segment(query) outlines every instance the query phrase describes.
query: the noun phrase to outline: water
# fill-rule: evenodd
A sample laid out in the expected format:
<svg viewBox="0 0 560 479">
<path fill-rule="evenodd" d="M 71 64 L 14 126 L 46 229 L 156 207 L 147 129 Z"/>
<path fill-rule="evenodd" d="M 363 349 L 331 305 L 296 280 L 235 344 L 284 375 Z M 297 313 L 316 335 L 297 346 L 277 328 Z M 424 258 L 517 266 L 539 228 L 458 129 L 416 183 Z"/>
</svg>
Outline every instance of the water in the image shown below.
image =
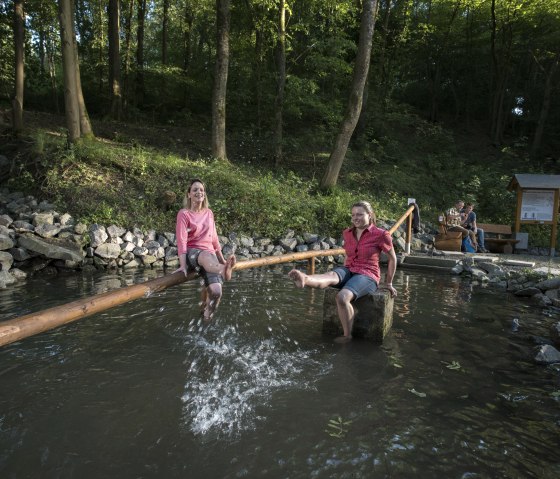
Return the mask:
<svg viewBox="0 0 560 479">
<path fill-rule="evenodd" d="M 287 266 L 241 272 L 226 286 L 222 303 L 211 326 L 200 323 L 198 283 L 184 284 L 0 349 L 0 478 L 232 478 L 255 477 L 286 478 L 382 478 L 386 477 L 483 478 L 560 478 L 560 401 L 553 394 L 560 389 L 557 370 L 532 364 L 534 342 L 528 333 L 546 336 L 547 326 L 557 318 L 557 311 L 532 309 L 508 294 L 491 292 L 455 277 L 400 269 L 394 281 L 399 292 L 391 335 L 382 346 L 358 340 L 342 346 L 321 334 L 322 292 L 296 289 L 286 280 Z M 159 275 L 150 271 L 119 276 L 37 278 L 0 293 L 0 319 L 6 319 Z M 519 317 L 519 331 L 512 332 L 512 318 Z"/>
</svg>

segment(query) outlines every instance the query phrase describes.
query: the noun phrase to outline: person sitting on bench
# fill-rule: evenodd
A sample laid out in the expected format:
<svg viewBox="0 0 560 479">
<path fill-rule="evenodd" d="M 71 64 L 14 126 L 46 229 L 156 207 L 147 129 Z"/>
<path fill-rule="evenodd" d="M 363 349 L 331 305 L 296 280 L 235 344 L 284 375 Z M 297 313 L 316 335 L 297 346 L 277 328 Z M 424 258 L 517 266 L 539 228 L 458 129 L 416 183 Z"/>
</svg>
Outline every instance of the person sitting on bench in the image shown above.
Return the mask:
<svg viewBox="0 0 560 479">
<path fill-rule="evenodd" d="M 461 212 L 464 207 L 464 202 L 461 200 L 457 200 L 454 207 L 451 208 L 446 211 L 446 220 L 448 228 L 447 227 L 448 231 L 460 231 L 462 235 L 463 241 L 468 235 L 475 250 L 477 247 L 476 234 L 472 231 L 462 226 L 461 225 L 464 219 Z"/>
<path fill-rule="evenodd" d="M 476 213 L 474 211 L 474 205 L 471 203 L 466 203 L 464 210 L 464 220 L 462 224 L 463 227 L 473 232 L 477 235 L 478 245 L 477 252 L 482 253 L 486 253 L 489 251 L 485 248 L 484 235 L 484 229 L 477 227 L 476 217 Z"/>
</svg>

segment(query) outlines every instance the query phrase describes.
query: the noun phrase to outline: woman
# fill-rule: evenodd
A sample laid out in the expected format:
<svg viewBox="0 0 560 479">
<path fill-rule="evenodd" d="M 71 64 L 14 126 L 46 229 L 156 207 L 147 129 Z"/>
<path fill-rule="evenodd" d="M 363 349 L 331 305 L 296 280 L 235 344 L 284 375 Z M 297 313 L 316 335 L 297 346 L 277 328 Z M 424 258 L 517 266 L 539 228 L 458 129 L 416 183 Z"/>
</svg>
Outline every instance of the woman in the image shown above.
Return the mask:
<svg viewBox="0 0 560 479">
<path fill-rule="evenodd" d="M 370 204 L 365 201 L 359 201 L 352 206 L 352 222 L 353 226 L 343 231 L 344 247 L 346 254 L 345 267 L 338 267 L 331 271 L 323 274 L 307 275 L 300 271 L 295 269 L 289 272 L 289 276 L 299 288 L 305 287 L 324 288 L 333 286 L 341 290 L 336 297 L 338 315 L 343 329 L 343 335 L 335 339 L 336 342 L 346 342 L 352 340 L 352 330 L 354 314 L 354 309 L 351 303 L 354 299 L 370 294 L 377 290 L 380 279 L 379 256 L 382 251 L 388 255 L 388 264 L 385 287 L 394 298 L 398 293 L 392 284 L 392 280 L 396 269 L 397 261 L 390 234 L 385 230 L 375 226 L 375 215 Z"/>
<path fill-rule="evenodd" d="M 210 320 L 222 296 L 222 281 L 231 279 L 233 266 L 236 261 L 234 254 L 226 261 L 222 253 L 218 239 L 213 214 L 209 207 L 204 184 L 200 179 L 192 179 L 185 195 L 184 206 L 177 214 L 176 229 L 177 244 L 180 267 L 175 272 L 182 271 L 186 276 L 188 272 L 195 270 L 200 271 L 206 287 L 206 295 L 204 313 L 204 320 Z"/>
</svg>

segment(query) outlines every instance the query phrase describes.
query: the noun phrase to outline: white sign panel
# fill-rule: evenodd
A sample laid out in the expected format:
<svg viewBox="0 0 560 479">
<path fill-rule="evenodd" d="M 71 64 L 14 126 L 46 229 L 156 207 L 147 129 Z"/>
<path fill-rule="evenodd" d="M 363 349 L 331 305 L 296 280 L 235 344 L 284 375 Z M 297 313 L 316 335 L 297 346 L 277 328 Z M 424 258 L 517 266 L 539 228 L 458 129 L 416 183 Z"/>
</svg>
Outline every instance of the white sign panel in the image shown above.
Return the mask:
<svg viewBox="0 0 560 479">
<path fill-rule="evenodd" d="M 548 190 L 523 190 L 522 195 L 522 200 L 520 220 L 523 221 L 553 221 L 554 199 L 554 191 Z"/>
</svg>

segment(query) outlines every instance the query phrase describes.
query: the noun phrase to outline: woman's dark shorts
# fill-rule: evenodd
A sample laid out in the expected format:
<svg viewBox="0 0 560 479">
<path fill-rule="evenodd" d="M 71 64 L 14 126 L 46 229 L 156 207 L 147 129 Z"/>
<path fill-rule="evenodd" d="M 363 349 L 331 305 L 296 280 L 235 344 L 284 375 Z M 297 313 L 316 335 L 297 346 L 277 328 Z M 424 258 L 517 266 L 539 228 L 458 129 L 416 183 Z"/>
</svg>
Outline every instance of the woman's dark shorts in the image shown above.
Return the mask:
<svg viewBox="0 0 560 479">
<path fill-rule="evenodd" d="M 187 267 L 188 271 L 198 271 L 201 276 L 203 277 L 206 288 L 211 284 L 220 283 L 218 284 L 223 284 L 223 278 L 221 274 L 215 273 L 208 273 L 200 266 L 198 262 L 198 258 L 202 250 L 194 248 L 189 248 L 191 249 L 187 249 L 186 257 Z"/>
<path fill-rule="evenodd" d="M 340 278 L 340 282 L 333 287 L 340 289 L 344 288 L 350 290 L 354 295 L 356 299 L 374 292 L 378 289 L 378 285 L 376 281 L 369 277 L 358 273 L 352 273 L 347 267 L 338 267 L 333 270 Z"/>
</svg>

